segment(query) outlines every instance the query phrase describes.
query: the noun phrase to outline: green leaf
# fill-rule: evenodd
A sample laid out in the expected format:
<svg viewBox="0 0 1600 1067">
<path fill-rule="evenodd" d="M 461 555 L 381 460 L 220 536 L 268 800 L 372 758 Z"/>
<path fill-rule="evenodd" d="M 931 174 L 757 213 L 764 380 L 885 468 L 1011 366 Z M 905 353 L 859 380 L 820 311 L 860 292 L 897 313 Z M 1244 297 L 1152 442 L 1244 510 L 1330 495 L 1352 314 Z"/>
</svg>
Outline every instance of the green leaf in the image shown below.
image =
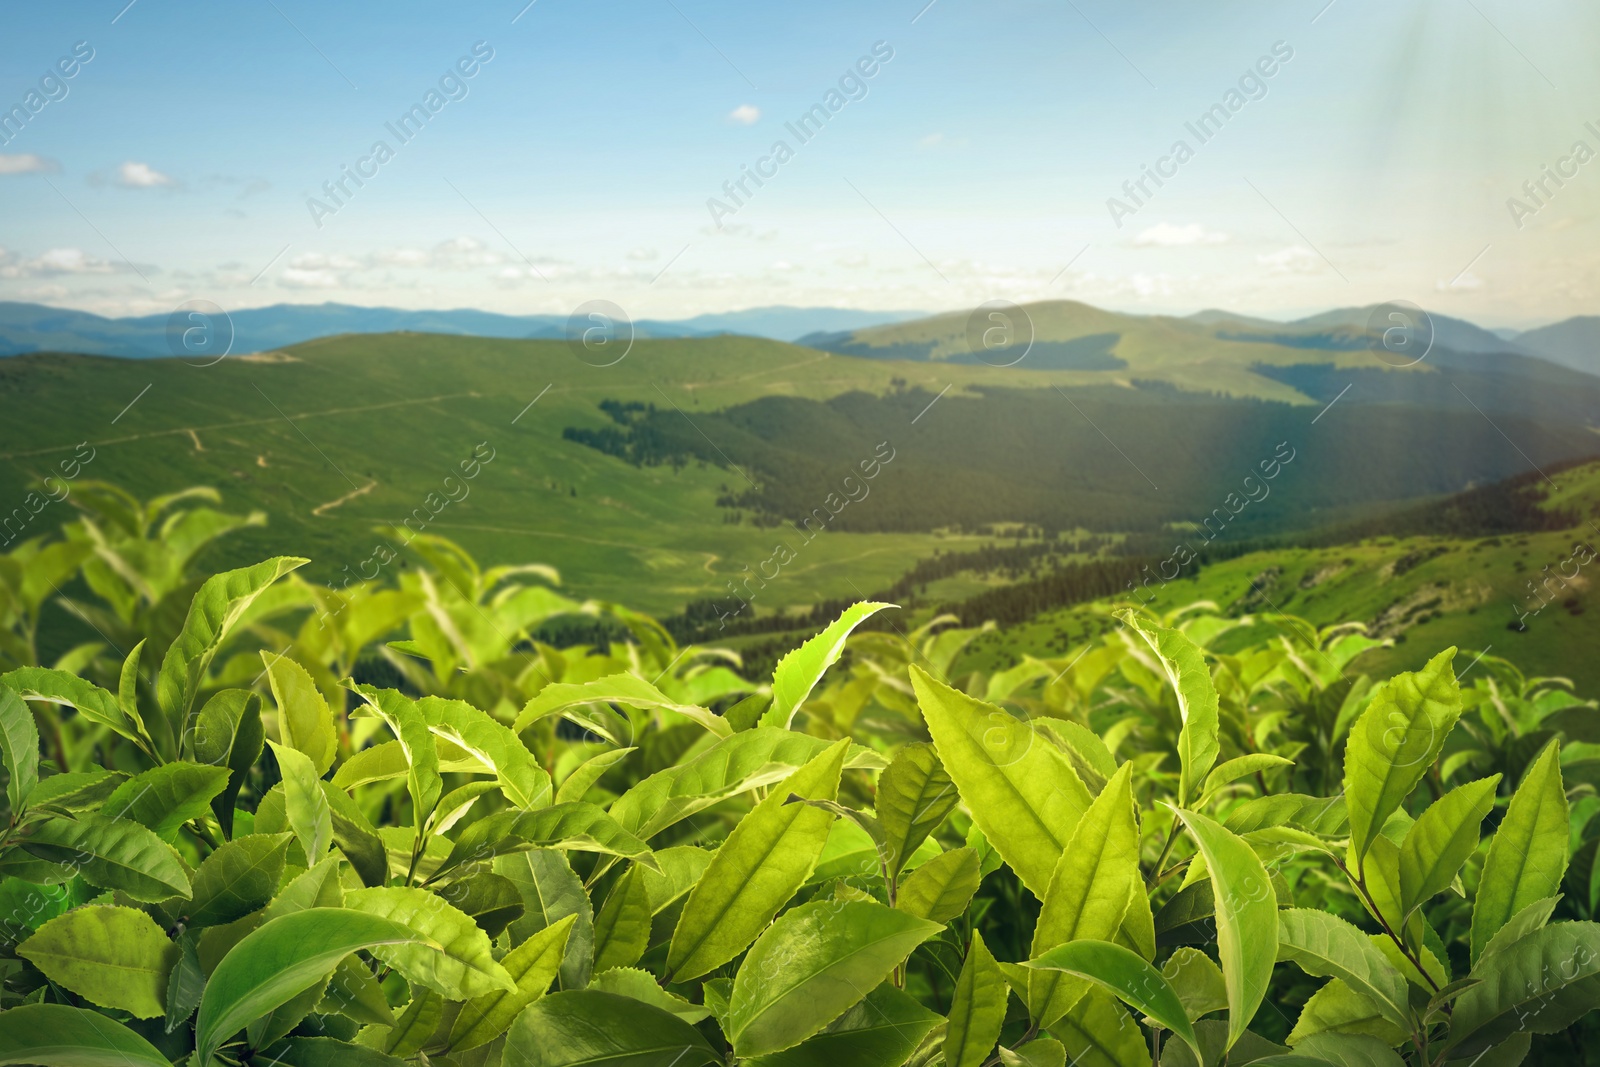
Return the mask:
<svg viewBox="0 0 1600 1067">
<path fill-rule="evenodd" d="M 272 1010 L 248 1021 L 245 1031 L 245 1043 L 251 1048 L 264 1048 L 280 1040 L 297 1027 L 317 1006 L 322 1000 L 329 981 L 329 975 L 323 978 Z"/>
<path fill-rule="evenodd" d="M 1199 798 L 1201 784 L 1212 769 L 1219 752 L 1218 732 L 1219 728 L 1218 697 L 1201 649 L 1180 631 L 1155 626 L 1129 608 L 1115 612 L 1121 621 L 1140 636 L 1155 655 L 1175 694 L 1181 723 L 1178 745 L 1180 765 L 1179 807 L 1187 806 Z"/>
<path fill-rule="evenodd" d="M 642 877 L 650 900 L 652 914 L 658 914 L 687 894 L 703 875 L 713 855 L 710 851 L 694 846 L 678 846 L 654 852 L 659 870 L 641 866 Z"/>
<path fill-rule="evenodd" d="M 425 716 L 416 704 L 394 690 L 382 690 L 363 684 L 352 685 L 353 691 L 361 695 L 383 720 L 397 739 L 406 760 L 408 793 L 412 802 L 412 824 L 420 832 L 433 812 L 443 792 L 437 749 Z M 349 784 L 342 777 L 335 782 L 343 788 L 348 788 Z"/>
<path fill-rule="evenodd" d="M 499 854 L 535 847 L 594 852 L 626 858 L 651 867 L 655 862 L 647 845 L 625 829 L 603 810 L 595 805 L 584 802 L 561 804 L 531 812 L 502 811 L 479 820 L 463 830 L 435 877 L 468 862 L 483 862 Z"/>
<path fill-rule="evenodd" d="M 180 828 L 189 821 L 202 818 L 210 809 L 211 801 L 228 785 L 228 769 L 189 762 L 172 762 L 148 770 L 123 783 L 107 800 L 100 811 L 102 815 L 110 819 L 126 818 L 147 827 L 165 842 L 173 843 Z"/>
<path fill-rule="evenodd" d="M 1433 658 L 1421 671 L 1396 675 L 1380 688 L 1350 732 L 1345 759 L 1345 787 L 1350 823 L 1350 866 L 1360 874 L 1366 853 L 1385 824 L 1433 763 L 1461 712 L 1461 697 L 1453 667 L 1454 647 Z"/>
<path fill-rule="evenodd" d="M 130 778 L 128 774 L 95 768 L 87 771 L 51 775 L 38 781 L 31 792 L 28 804 L 35 810 L 47 810 L 58 813 L 73 813 L 97 811 L 117 788 Z"/>
<path fill-rule="evenodd" d="M 479 760 L 495 776 L 506 799 L 515 807 L 527 810 L 543 807 L 551 802 L 552 790 L 551 779 L 514 732 L 484 712 L 462 701 L 425 697 L 416 703 L 433 734 L 450 742 Z"/>
<path fill-rule="evenodd" d="M 943 1054 L 947 1067 L 979 1067 L 989 1056 L 997 1042 L 1006 1013 L 1008 989 L 998 966 L 978 932 L 974 931 L 970 945 L 951 1000 Z"/>
<path fill-rule="evenodd" d="M 451 1026 L 448 1045 L 452 1053 L 467 1050 L 499 1038 L 524 1009 L 545 995 L 561 967 L 567 941 L 579 916 L 570 914 L 534 934 L 507 954 L 501 963 L 516 985 L 515 991 L 496 991 L 474 998 L 463 1005 Z"/>
<path fill-rule="evenodd" d="M 227 786 L 213 802 L 213 810 L 226 834 L 231 836 L 235 803 L 243 784 L 263 749 L 265 735 L 260 716 L 260 702 L 256 694 L 246 690 L 228 689 L 217 693 L 207 701 L 195 718 L 185 744 L 195 761 L 211 766 L 226 767 L 230 772 Z"/>
<path fill-rule="evenodd" d="M 1501 775 L 1496 775 L 1459 786 L 1436 801 L 1413 824 L 1403 840 L 1399 856 L 1400 907 L 1402 922 L 1418 906 L 1449 887 L 1462 865 L 1479 845 L 1481 821 L 1493 807 L 1495 791 Z"/>
<path fill-rule="evenodd" d="M 880 985 L 820 1032 L 790 1049 L 750 1060 L 750 1067 L 901 1067 L 940 1020 L 939 1016 L 920 1005 L 915 998 L 886 983 Z"/>
<path fill-rule="evenodd" d="M 1131 783 L 1132 763 L 1124 763 L 1093 801 L 1058 861 L 1043 900 L 1030 948 L 1031 958 L 1075 939 L 1113 941 L 1128 910 L 1131 893 L 1142 886 L 1138 865 L 1139 841 Z M 1048 1026 L 1082 996 L 1082 985 L 1052 970 L 1030 974 L 1027 1000 L 1031 1016 L 1042 1026 Z"/>
<path fill-rule="evenodd" d="M 810 694 L 829 666 L 837 661 L 851 632 L 862 622 L 877 612 L 898 605 L 876 602 L 860 602 L 846 609 L 839 618 L 817 635 L 784 656 L 776 666 L 772 684 L 772 704 L 760 721 L 762 725 L 784 728 L 790 726 L 794 715 Z"/>
<path fill-rule="evenodd" d="M 1196 1036 L 1179 997 L 1159 971 L 1132 951 L 1108 942 L 1092 940 L 1076 940 L 1052 949 L 1026 965 L 1031 968 L 1061 970 L 1100 985 L 1131 1006 L 1181 1038 L 1200 1055 Z"/>
<path fill-rule="evenodd" d="M 262 650 L 261 655 L 278 711 L 279 733 L 282 744 L 307 756 L 319 778 L 332 766 L 337 750 L 337 734 L 333 715 L 321 691 L 305 668 L 289 658 Z"/>
<path fill-rule="evenodd" d="M 342 851 L 365 885 L 376 886 L 385 884 L 388 877 L 388 862 L 383 842 L 359 807 L 344 790 L 325 780 L 319 779 L 318 784 L 328 806 L 333 843 Z"/>
<path fill-rule="evenodd" d="M 523 898 L 526 913 L 508 927 L 513 943 L 519 944 L 570 916 L 574 917 L 574 925 L 568 938 L 560 973 L 563 987 L 580 988 L 587 984 L 592 968 L 594 937 L 591 904 L 580 880 L 572 870 L 564 854 L 556 850 L 537 849 L 517 854 L 497 856 L 494 861 L 494 872 L 506 877 L 516 885 Z"/>
<path fill-rule="evenodd" d="M 583 801 L 590 790 L 610 768 L 637 750 L 631 746 L 604 751 L 586 760 L 569 774 L 556 792 L 556 804 Z"/>
<path fill-rule="evenodd" d="M 289 825 L 299 842 L 309 863 L 313 865 L 322 859 L 331 845 L 333 834 L 330 807 L 311 759 L 299 751 L 268 740 L 269 744 L 281 770 L 286 813 Z"/>
<path fill-rule="evenodd" d="M 693 1004 L 684 998 L 661 988 L 656 977 L 647 971 L 633 967 L 619 967 L 596 973 L 588 988 L 632 998 L 665 1010 L 693 1025 L 711 1016 L 709 1008 Z"/>
<path fill-rule="evenodd" d="M 786 803 L 790 795 L 808 799 L 833 799 L 837 791 L 848 739 L 833 744 L 784 781 L 736 825 L 688 897 L 673 932 L 666 967 L 676 983 L 704 975 L 727 962 L 748 946 L 803 884 L 823 850 L 833 815 L 808 805 Z"/>
<path fill-rule="evenodd" d="M 229 923 L 266 905 L 276 891 L 284 869 L 290 833 L 247 835 L 226 843 L 207 856 L 194 874 L 191 902 L 183 911 L 191 928 Z"/>
<path fill-rule="evenodd" d="M 1275 769 L 1294 766 L 1293 761 L 1278 755 L 1263 753 L 1252 753 L 1230 759 L 1215 767 L 1209 774 L 1201 791 L 1202 804 L 1224 786 L 1245 777 Z"/>
<path fill-rule="evenodd" d="M 340 764 L 333 777 L 332 784 L 341 789 L 354 789 L 360 786 L 407 776 L 409 764 L 404 746 L 398 741 L 387 741 L 362 749 Z"/>
<path fill-rule="evenodd" d="M 695 758 L 653 774 L 631 788 L 613 803 L 608 812 L 625 828 L 646 841 L 681 820 L 733 796 L 782 781 L 829 746 L 823 739 L 776 728 L 758 727 L 719 741 Z M 864 749 L 853 748 L 844 766 L 882 766 L 881 757 Z"/>
<path fill-rule="evenodd" d="M 20 1005 L 0 1013 L 0 1065 L 37 1065 L 41 1067 L 170 1067 L 169 1061 L 151 1044 L 132 1030 L 96 1011 L 56 1004 Z"/>
<path fill-rule="evenodd" d="M 252 566 L 220 573 L 206 580 L 194 596 L 181 631 L 166 652 L 157 681 L 157 700 L 167 720 L 177 732 L 185 727 L 195 697 L 211 661 L 234 626 L 260 594 L 280 578 L 310 561 L 297 557 L 277 557 Z"/>
<path fill-rule="evenodd" d="M 1063 1043 L 1072 1063 L 1080 1067 L 1148 1067 L 1151 1057 L 1144 1032 L 1115 997 L 1098 987 L 1091 987 L 1070 1011 L 1053 1025 L 1051 1030 Z"/>
<path fill-rule="evenodd" d="M 332 1038 L 295 1036 L 287 1039 L 267 1050 L 260 1058 L 274 1067 L 403 1067 L 403 1061 L 374 1049 Z"/>
<path fill-rule="evenodd" d="M 909 858 L 934 829 L 938 827 L 960 799 L 955 784 L 945 770 L 932 744 L 917 742 L 902 747 L 878 779 L 875 809 L 888 841 L 889 878 L 896 878 Z"/>
<path fill-rule="evenodd" d="M 894 907 L 916 917 L 942 923 L 946 923 L 965 913 L 980 884 L 980 868 L 978 854 L 973 848 L 961 847 L 941 854 L 921 865 L 899 886 Z"/>
<path fill-rule="evenodd" d="M 1228 1049 L 1241 1038 L 1266 994 L 1276 960 L 1279 927 L 1276 894 L 1259 857 L 1247 843 L 1206 816 L 1180 809 L 1176 815 L 1183 820 L 1203 856 L 1212 881 L 1219 957 L 1227 986 L 1229 1003 Z"/>
<path fill-rule="evenodd" d="M 1186 946 L 1176 949 L 1162 967 L 1162 973 L 1178 995 L 1189 1018 L 1193 1021 L 1206 1014 L 1227 1008 L 1228 1002 L 1225 979 L 1218 965 L 1198 949 Z"/>
<path fill-rule="evenodd" d="M 510 923 L 521 917 L 525 909 L 518 887 L 505 877 L 483 870 L 434 891 L 450 904 L 471 918 L 492 939 L 499 937 Z"/>
<path fill-rule="evenodd" d="M 412 983 L 426 986 L 451 1000 L 463 1000 L 499 989 L 512 990 L 516 985 L 494 958 L 489 939 L 473 920 L 430 891 L 410 887 L 375 887 L 348 891 L 345 895 L 345 908 L 402 923 L 425 937 L 426 943 L 385 945 L 371 951 Z"/>
<path fill-rule="evenodd" d="M 425 989 L 413 989 L 414 996 L 394 1025 L 382 1037 L 383 1052 L 393 1057 L 404 1059 L 414 1056 L 422 1047 L 438 1026 L 443 1013 L 444 1003 L 438 993 Z"/>
<path fill-rule="evenodd" d="M 1477 961 L 1490 938 L 1519 911 L 1534 902 L 1558 892 L 1568 861 L 1569 828 L 1567 803 L 1561 775 L 1559 742 L 1551 742 L 1531 765 L 1519 785 L 1492 840 L 1479 883 L 1472 916 L 1471 935 L 1472 960 Z"/>
<path fill-rule="evenodd" d="M 578 990 L 555 993 L 538 1000 L 517 1017 L 506 1039 L 504 1063 L 517 1067 L 701 1067 L 722 1060 L 694 1027 L 666 1011 L 623 996 L 598 991 Z"/>
<path fill-rule="evenodd" d="M 1486 958 L 1547 925 L 1555 907 L 1561 898 L 1556 894 L 1528 905 L 1522 909 L 1493 935 L 1478 958 L 1480 963 Z"/>
<path fill-rule="evenodd" d="M 1464 992 L 1455 1002 L 1447 1045 L 1453 1058 L 1469 1058 L 1518 1031 L 1540 1034 L 1555 1034 L 1580 1019 L 1600 1003 L 1600 922 L 1561 922 L 1539 929 L 1481 961 L 1471 974 L 1482 981 Z"/>
<path fill-rule="evenodd" d="M 75 708 L 84 719 L 107 727 L 120 736 L 142 746 L 144 742 L 137 719 L 130 721 L 115 696 L 102 688 L 67 671 L 35 667 L 22 667 L 0 676 L 0 688 L 7 688 L 24 698 Z"/>
<path fill-rule="evenodd" d="M 132 649 L 124 660 L 119 672 L 118 690 L 116 696 L 118 708 L 126 719 L 135 725 L 138 731 L 144 732 L 145 728 L 138 706 L 139 665 L 147 639 L 142 638 Z"/>
<path fill-rule="evenodd" d="M 308 870 L 298 874 L 276 894 L 271 902 L 262 912 L 263 921 L 311 908 L 336 908 L 344 906 L 344 895 L 340 880 L 341 870 L 338 858 L 330 855 Z"/>
<path fill-rule="evenodd" d="M 917 945 L 938 933 L 942 927 L 873 902 L 829 900 L 804 904 L 781 915 L 752 945 L 735 977 L 729 1008 L 728 1034 L 737 1057 L 761 1056 L 792 1047 L 833 1021 L 891 973 Z"/>
<path fill-rule="evenodd" d="M 393 1026 L 396 1021 L 382 988 L 373 976 L 367 964 L 357 955 L 349 955 L 339 962 L 328 983 L 318 1010 L 325 1013 L 340 1013 L 357 1022 L 377 1026 Z"/>
<path fill-rule="evenodd" d="M 1357 991 L 1341 979 L 1333 978 L 1307 1000 L 1287 1041 L 1290 1046 L 1296 1046 L 1307 1037 L 1323 1033 L 1360 1034 L 1376 1038 L 1391 1046 L 1407 1040 L 1407 1031 L 1394 1023 L 1371 997 Z"/>
<path fill-rule="evenodd" d="M 582 683 L 556 683 L 546 686 L 527 704 L 516 718 L 513 729 L 519 733 L 538 720 L 586 704 L 620 704 L 642 710 L 662 710 L 684 716 L 719 737 L 728 737 L 733 731 L 729 723 L 705 708 L 672 700 L 650 683 L 634 675 L 619 673 Z"/>
<path fill-rule="evenodd" d="M 28 799 L 38 781 L 39 750 L 40 740 L 32 712 L 11 688 L 0 684 L 0 756 L 8 772 L 7 797 L 14 818 L 25 810 Z"/>
<path fill-rule="evenodd" d="M 1329 1064 L 1335 1067 L 1405 1067 L 1404 1060 L 1392 1049 L 1376 1038 L 1361 1034 L 1319 1033 L 1302 1038 L 1294 1054 L 1264 1058 L 1253 1062 L 1263 1065 L 1314 1065 Z M 1485 1063 L 1476 1067 L 1493 1067 Z"/>
<path fill-rule="evenodd" d="M 1004 1067 L 1065 1067 L 1066 1059 L 1066 1051 L 1063 1043 L 1050 1037 L 1038 1038 L 1020 1046 L 1014 1050 L 1002 1047 L 998 1051 L 999 1058 Z"/>
<path fill-rule="evenodd" d="M 423 936 L 400 923 L 374 915 L 342 909 L 312 908 L 273 918 L 246 935 L 222 959 L 208 979 L 196 1021 L 196 1058 L 201 1064 L 251 1020 L 265 1015 L 314 986 L 323 983 L 341 960 L 356 950 L 371 950 L 423 942 Z"/>
<path fill-rule="evenodd" d="M 638 963 L 649 944 L 652 917 L 649 898 L 638 866 L 632 866 L 615 884 L 594 920 L 595 951 L 594 970 L 602 971 L 617 967 L 631 967 Z"/>
<path fill-rule="evenodd" d="M 136 900 L 152 903 L 190 894 L 190 883 L 178 855 L 149 829 L 129 820 L 112 820 L 99 815 L 85 815 L 75 821 L 52 819 L 36 825 L 21 844 L 28 853 L 48 862 L 77 870 L 88 882 L 105 889 L 120 890 Z"/>
<path fill-rule="evenodd" d="M 165 1014 L 164 998 L 168 977 L 179 955 L 178 948 L 146 913 L 127 907 L 89 906 L 73 910 L 48 922 L 18 947 L 17 954 L 29 960 L 49 979 L 99 1006 L 124 1010 L 139 1018 L 153 1018 Z"/>
<path fill-rule="evenodd" d="M 1295 908 L 1279 913 L 1278 959 L 1297 963 L 1306 973 L 1316 977 L 1333 977 L 1341 980 L 1351 989 L 1369 998 L 1388 1021 L 1409 1033 L 1407 980 L 1357 927 L 1336 916 L 1315 910 Z"/>
<path fill-rule="evenodd" d="M 909 675 L 941 761 L 956 784 L 979 829 L 1031 892 L 1042 899 L 1059 857 L 1092 799 L 1065 755 L 1028 725 L 993 705 L 982 702 L 937 681 L 913 664 Z"/>
</svg>

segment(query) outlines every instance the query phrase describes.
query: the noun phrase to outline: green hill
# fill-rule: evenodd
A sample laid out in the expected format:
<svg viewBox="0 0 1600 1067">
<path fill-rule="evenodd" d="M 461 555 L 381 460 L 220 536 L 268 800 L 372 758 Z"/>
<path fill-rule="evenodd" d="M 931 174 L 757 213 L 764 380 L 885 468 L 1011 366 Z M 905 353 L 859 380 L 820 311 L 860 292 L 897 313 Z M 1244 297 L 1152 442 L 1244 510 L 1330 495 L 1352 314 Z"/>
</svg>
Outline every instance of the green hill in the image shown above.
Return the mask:
<svg viewBox="0 0 1600 1067">
<path fill-rule="evenodd" d="M 218 486 L 232 510 L 260 509 L 268 521 L 227 540 L 219 568 L 293 548 L 314 557 L 309 576 L 330 582 L 360 572 L 380 542 L 374 527 L 403 523 L 458 539 L 486 562 L 544 561 L 560 568 L 571 591 L 667 614 L 740 588 L 760 614 L 884 589 L 934 553 L 976 551 L 1011 524 L 1135 537 L 1177 527 L 1212 528 L 1247 488 L 1243 480 L 1284 447 L 1296 455 L 1265 498 L 1228 520 L 1230 540 L 1361 519 L 1404 504 L 1597 451 L 1581 410 L 1600 410 L 1600 379 L 1566 384 L 1554 409 L 1524 379 L 1476 366 L 1375 369 L 1370 354 L 1218 339 L 1206 323 L 1121 315 L 1062 302 L 1034 307 L 1032 314 L 1061 343 L 1115 333 L 1119 370 L 1001 368 L 978 363 L 860 358 L 744 336 L 641 341 L 614 367 L 589 366 L 564 343 L 415 334 L 339 336 L 199 368 L 182 362 L 36 354 L 0 360 L 0 538 L 61 521 L 71 505 L 34 517 L 26 509 L 28 488 L 82 444 L 94 454 L 81 476 L 115 482 L 144 497 L 199 484 Z M 862 331 L 912 341 L 946 336 L 956 315 Z M 889 455 L 863 499 L 845 504 L 880 447 Z M 1485 396 L 1477 412 L 1456 394 Z"/>
</svg>

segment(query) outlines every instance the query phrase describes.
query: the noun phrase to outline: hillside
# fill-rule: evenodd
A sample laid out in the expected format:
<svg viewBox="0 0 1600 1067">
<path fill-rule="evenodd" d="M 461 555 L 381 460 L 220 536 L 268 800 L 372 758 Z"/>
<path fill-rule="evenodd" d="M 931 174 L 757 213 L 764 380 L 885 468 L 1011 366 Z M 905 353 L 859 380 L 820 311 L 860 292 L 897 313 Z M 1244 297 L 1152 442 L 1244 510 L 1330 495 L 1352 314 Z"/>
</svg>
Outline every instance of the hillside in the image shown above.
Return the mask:
<svg viewBox="0 0 1600 1067">
<path fill-rule="evenodd" d="M 975 551 L 1011 524 L 1119 538 L 1184 527 L 1249 539 L 1358 521 L 1407 504 L 1600 451 L 1590 426 L 1600 407 L 1600 381 L 1535 360 L 1474 356 L 1397 372 L 1367 354 L 1218 339 L 1203 323 L 1120 315 L 1060 302 L 1032 309 L 1042 334 L 1113 335 L 1122 371 L 1006 368 L 944 360 L 859 358 L 748 337 L 640 340 L 616 367 L 590 367 L 564 343 L 408 333 L 332 337 L 200 368 L 176 360 L 33 354 L 0 361 L 0 493 L 17 532 L 33 520 L 18 511 L 30 484 L 83 442 L 95 452 L 83 476 L 115 482 L 144 497 L 199 484 L 218 486 L 231 510 L 260 509 L 268 522 L 228 540 L 222 566 L 293 548 L 314 557 L 309 576 L 330 581 L 359 572 L 378 542 L 373 528 L 405 519 L 461 541 L 487 562 L 551 562 L 577 595 L 620 599 L 661 614 L 723 596 L 737 580 L 758 615 L 882 589 L 937 551 Z M 948 351 L 950 315 L 866 331 Z M 470 483 L 444 481 L 478 450 L 492 457 Z M 1263 463 L 1282 470 L 1267 486 Z"/>
<path fill-rule="evenodd" d="M 1565 512 L 1562 530 L 1522 530 L 1481 537 L 1379 537 L 1307 548 L 1286 547 L 1254 552 L 1211 564 L 1192 576 L 1150 585 L 1137 599 L 1163 612 L 1200 600 L 1212 601 L 1232 615 L 1256 619 L 1223 647 L 1242 647 L 1255 634 L 1272 631 L 1281 612 L 1323 625 L 1359 619 L 1373 635 L 1394 640 L 1393 646 L 1368 652 L 1359 666 L 1373 675 L 1417 667 L 1439 647 L 1459 646 L 1464 669 L 1480 653 L 1506 657 L 1530 675 L 1551 674 L 1571 677 L 1585 693 L 1600 689 L 1600 606 L 1594 599 L 1596 567 L 1600 565 L 1600 462 L 1549 473 L 1553 487 L 1541 478 L 1518 480 L 1537 488 L 1544 510 Z M 978 638 L 969 654 L 971 666 L 987 669 L 1009 666 L 1025 655 L 1058 655 L 1084 636 L 1110 627 L 1108 607 L 1134 601 L 1132 593 L 1054 610 Z"/>
<path fill-rule="evenodd" d="M 1600 374 L 1600 316 L 1578 316 L 1554 324 L 1521 333 L 1515 338 L 1518 347 L 1549 360 L 1591 374 Z"/>
</svg>

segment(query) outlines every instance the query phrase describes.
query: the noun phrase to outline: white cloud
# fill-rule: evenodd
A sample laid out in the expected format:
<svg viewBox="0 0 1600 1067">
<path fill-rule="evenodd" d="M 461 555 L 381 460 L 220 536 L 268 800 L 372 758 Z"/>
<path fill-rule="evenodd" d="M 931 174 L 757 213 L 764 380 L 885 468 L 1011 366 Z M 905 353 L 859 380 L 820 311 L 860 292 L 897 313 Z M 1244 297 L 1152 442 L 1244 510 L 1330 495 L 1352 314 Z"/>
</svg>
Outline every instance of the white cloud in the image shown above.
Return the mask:
<svg viewBox="0 0 1600 1067">
<path fill-rule="evenodd" d="M 289 266 L 300 270 L 318 271 L 331 269 L 340 270 L 352 270 L 362 268 L 362 263 L 350 257 L 338 254 L 328 255 L 320 253 L 307 253 L 296 257 L 290 261 Z"/>
<path fill-rule="evenodd" d="M 127 188 L 147 188 L 172 186 L 177 183 L 170 177 L 154 169 L 145 163 L 132 161 L 122 163 L 117 172 L 117 183 Z"/>
<path fill-rule="evenodd" d="M 626 259 L 633 261 L 645 262 L 657 259 L 659 254 L 655 248 L 638 247 L 631 250 L 626 253 Z"/>
<path fill-rule="evenodd" d="M 1135 245 L 1168 247 L 1224 244 L 1230 240 L 1230 235 L 1224 232 L 1207 230 L 1202 224 L 1175 225 L 1164 222 L 1150 227 L 1139 233 L 1134 240 Z"/>
<path fill-rule="evenodd" d="M 922 137 L 918 142 L 919 146 L 925 148 L 932 148 L 941 144 L 944 140 L 944 134 L 941 132 L 935 132 Z"/>
<path fill-rule="evenodd" d="M 744 125 L 753 125 L 761 118 L 761 111 L 758 107 L 748 104 L 743 104 L 731 111 L 728 116 L 729 121 Z"/>
<path fill-rule="evenodd" d="M 339 288 L 342 284 L 340 278 L 331 271 L 322 269 L 309 269 L 290 267 L 284 269 L 279 276 L 279 283 L 286 287 L 297 289 L 330 289 Z"/>
<path fill-rule="evenodd" d="M 48 250 L 36 258 L 18 261 L 9 253 L 0 253 L 0 278 L 14 278 L 79 274 L 109 274 L 123 271 L 125 266 L 89 255 L 78 248 L 57 248 Z"/>
<path fill-rule="evenodd" d="M 60 169 L 56 161 L 33 154 L 0 154 L 0 175 L 11 175 L 35 173 L 52 172 Z"/>
<path fill-rule="evenodd" d="M 1273 253 L 1258 255 L 1256 259 L 1258 263 L 1269 268 L 1273 274 L 1306 274 L 1317 273 L 1321 268 L 1321 261 L 1310 249 L 1296 245 Z"/>
<path fill-rule="evenodd" d="M 424 250 L 404 248 L 377 252 L 371 258 L 374 265 L 413 268 L 426 266 L 429 261 L 429 254 Z"/>
</svg>

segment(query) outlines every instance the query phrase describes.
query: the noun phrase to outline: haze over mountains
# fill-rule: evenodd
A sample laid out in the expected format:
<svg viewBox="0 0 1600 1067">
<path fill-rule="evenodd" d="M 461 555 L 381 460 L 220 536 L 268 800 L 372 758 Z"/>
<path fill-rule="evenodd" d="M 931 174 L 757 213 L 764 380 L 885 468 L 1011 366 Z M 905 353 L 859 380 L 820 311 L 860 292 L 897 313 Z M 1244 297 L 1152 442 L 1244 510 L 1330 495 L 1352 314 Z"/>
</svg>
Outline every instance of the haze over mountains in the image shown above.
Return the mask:
<svg viewBox="0 0 1600 1067">
<path fill-rule="evenodd" d="M 564 337 L 568 320 L 564 315 L 513 316 L 471 309 L 417 310 L 326 303 L 320 304 L 282 304 L 230 312 L 235 335 L 232 353 L 243 354 L 280 348 L 326 336 L 402 332 L 449 334 L 509 339 L 552 339 Z M 168 341 L 169 314 L 112 319 L 76 310 L 29 303 L 0 302 L 0 356 L 39 351 L 56 351 L 137 358 L 174 356 Z M 779 306 L 703 315 L 679 321 L 640 320 L 635 323 L 636 337 L 669 338 L 705 336 L 733 333 L 788 341 L 819 330 L 839 331 L 919 317 L 922 312 L 880 312 L 833 308 L 799 308 Z"/>
<path fill-rule="evenodd" d="M 1112 351 L 1134 326 L 1167 334 L 1166 341 L 1270 343 L 1287 348 L 1355 351 L 1369 347 L 1371 308 L 1340 308 L 1285 323 L 1211 308 L 1185 317 L 1122 314 L 1066 300 L 1034 305 L 1036 342 L 1025 365 L 1032 369 L 1109 370 L 1122 368 L 1126 357 Z M 840 308 L 772 306 L 672 320 L 639 320 L 633 325 L 638 338 L 680 338 L 735 334 L 792 342 L 841 353 L 880 358 L 976 361 L 964 342 L 969 312 L 872 311 Z M 235 354 L 270 350 L 333 335 L 402 332 L 433 333 L 511 339 L 555 339 L 565 336 L 568 317 L 557 315 L 514 316 L 469 309 L 418 310 L 326 303 L 274 305 L 231 312 Z M 140 358 L 172 356 L 168 340 L 169 315 L 108 318 L 77 310 L 30 303 L 0 302 L 0 356 L 47 350 Z M 1600 316 L 1579 316 L 1527 331 L 1488 330 L 1468 321 L 1434 314 L 1434 348 L 1461 354 L 1504 354 L 1530 356 L 1590 374 L 1600 374 Z"/>
</svg>

